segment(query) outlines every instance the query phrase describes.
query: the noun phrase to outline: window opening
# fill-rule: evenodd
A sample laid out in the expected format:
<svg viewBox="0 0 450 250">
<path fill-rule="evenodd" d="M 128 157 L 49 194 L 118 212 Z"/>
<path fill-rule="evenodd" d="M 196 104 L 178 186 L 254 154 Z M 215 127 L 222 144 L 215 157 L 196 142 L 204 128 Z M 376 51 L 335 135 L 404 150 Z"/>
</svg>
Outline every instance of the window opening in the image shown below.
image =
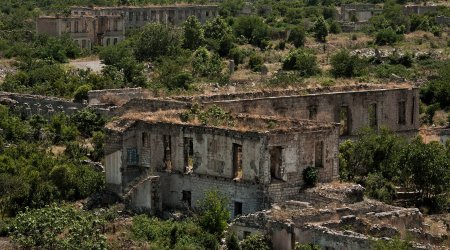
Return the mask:
<svg viewBox="0 0 450 250">
<path fill-rule="evenodd" d="M 282 179 L 281 167 L 282 165 L 282 147 L 278 146 L 273 146 L 275 147 L 271 147 L 269 151 L 270 153 L 270 163 L 271 177 L 274 179 Z"/>
<path fill-rule="evenodd" d="M 193 144 L 193 138 L 188 137 L 184 137 L 184 159 L 185 173 L 191 172 L 193 168 L 194 155 Z"/>
<path fill-rule="evenodd" d="M 240 215 L 242 215 L 242 204 L 243 206 L 242 202 L 234 202 L 234 217 L 236 217 Z"/>
<path fill-rule="evenodd" d="M 373 103 L 369 105 L 368 113 L 369 115 L 369 126 L 374 129 L 376 129 L 378 127 L 377 112 L 377 104 L 375 103 Z"/>
<path fill-rule="evenodd" d="M 315 167 L 319 167 L 317 168 L 323 167 L 323 156 L 324 152 L 323 141 L 316 141 L 315 144 Z"/>
<path fill-rule="evenodd" d="M 402 124 L 402 125 L 406 124 L 406 102 L 404 101 L 400 101 L 398 104 L 398 124 Z"/>
<path fill-rule="evenodd" d="M 235 179 L 239 179 L 243 177 L 242 160 L 242 145 L 233 143 L 232 154 L 233 152 L 233 178 Z"/>
<path fill-rule="evenodd" d="M 169 135 L 163 135 L 163 140 L 164 154 L 163 161 L 164 159 L 165 169 L 168 170 L 172 170 L 171 153 L 171 136 Z"/>
<path fill-rule="evenodd" d="M 339 113 L 340 129 L 340 135 L 343 136 L 348 135 L 350 130 L 350 111 L 348 106 L 341 106 L 340 109 Z"/>
<path fill-rule="evenodd" d="M 188 206 L 189 207 L 191 207 L 191 191 L 189 191 L 183 190 L 182 193 L 182 202 Z"/>
</svg>

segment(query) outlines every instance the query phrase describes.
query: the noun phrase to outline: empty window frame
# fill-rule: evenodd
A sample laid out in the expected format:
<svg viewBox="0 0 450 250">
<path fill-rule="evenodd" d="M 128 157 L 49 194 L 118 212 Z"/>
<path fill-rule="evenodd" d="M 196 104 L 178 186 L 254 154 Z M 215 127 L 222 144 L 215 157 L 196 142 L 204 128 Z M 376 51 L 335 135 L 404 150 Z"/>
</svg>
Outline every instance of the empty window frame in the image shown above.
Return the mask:
<svg viewBox="0 0 450 250">
<path fill-rule="evenodd" d="M 346 106 L 341 106 L 339 110 L 339 117 L 340 127 L 340 131 L 339 131 L 341 136 L 349 135 L 350 129 L 350 111 L 349 106 L 344 105 Z"/>
<path fill-rule="evenodd" d="M 398 124 L 405 125 L 406 123 L 406 102 L 404 101 L 399 101 L 398 106 Z"/>
<path fill-rule="evenodd" d="M 242 157 L 242 145 L 234 143 L 233 142 L 232 149 L 233 158 L 232 156 L 233 164 L 233 179 L 239 179 L 243 177 Z"/>
<path fill-rule="evenodd" d="M 66 23 L 66 32 L 70 33 L 71 31 L 71 22 L 69 21 L 67 22 Z"/>
<path fill-rule="evenodd" d="M 183 190 L 182 193 L 182 202 L 188 206 L 189 207 L 191 207 L 191 202 L 192 198 L 191 191 L 189 191 Z"/>
<path fill-rule="evenodd" d="M 148 12 L 147 11 L 143 11 L 143 20 L 146 21 L 148 20 Z"/>
<path fill-rule="evenodd" d="M 370 103 L 368 109 L 368 124 L 371 128 L 376 129 L 378 128 L 378 121 L 377 108 L 377 104 L 375 103 Z"/>
<path fill-rule="evenodd" d="M 317 116 L 317 105 L 312 105 L 308 106 L 309 115 L 309 119 L 311 120 L 315 120 Z"/>
<path fill-rule="evenodd" d="M 184 153 L 184 159 L 185 173 L 192 171 L 194 159 L 193 138 L 189 137 L 184 137 L 184 147 L 183 145 Z"/>
<path fill-rule="evenodd" d="M 323 167 L 324 155 L 324 145 L 323 141 L 316 141 L 315 144 L 315 148 L 314 165 L 315 167 L 319 168 Z"/>
<path fill-rule="evenodd" d="M 148 147 L 150 146 L 149 141 L 149 134 L 147 132 L 143 132 L 141 136 L 142 142 L 142 147 Z"/>
<path fill-rule="evenodd" d="M 415 114 L 415 98 L 413 95 L 412 100 L 411 115 L 411 124 L 414 124 Z"/>
<path fill-rule="evenodd" d="M 118 38 L 114 38 L 113 44 L 116 45 L 118 42 Z"/>
<path fill-rule="evenodd" d="M 234 202 L 234 217 L 236 217 L 240 215 L 242 215 L 242 211 L 243 203 L 241 202 Z"/>
<path fill-rule="evenodd" d="M 74 32 L 77 33 L 79 32 L 79 23 L 80 22 L 76 21 L 74 23 Z"/>
<path fill-rule="evenodd" d="M 136 12 L 136 22 L 140 21 L 140 15 L 141 13 L 140 12 Z"/>
<path fill-rule="evenodd" d="M 163 159 L 166 171 L 167 170 L 172 170 L 171 153 L 171 136 L 169 135 L 163 135 L 163 142 L 164 154 Z"/>
<path fill-rule="evenodd" d="M 82 48 L 86 48 L 87 47 L 86 44 L 87 44 L 86 40 L 83 39 L 82 42 Z"/>
<path fill-rule="evenodd" d="M 129 16 L 129 21 L 133 21 L 133 12 L 129 12 L 128 15 L 129 15 L 128 18 Z"/>
<path fill-rule="evenodd" d="M 113 22 L 113 29 L 114 31 L 118 31 L 118 21 L 116 18 Z"/>
<path fill-rule="evenodd" d="M 271 178 L 274 179 L 282 179 L 282 173 L 281 169 L 282 165 L 282 147 L 278 146 L 274 146 L 269 149 L 270 157 L 270 164 Z"/>
<path fill-rule="evenodd" d="M 106 45 L 109 46 L 110 44 L 110 38 L 107 38 L 106 41 Z"/>
<path fill-rule="evenodd" d="M 135 148 L 128 148 L 127 151 L 127 165 L 137 165 L 138 163 L 138 158 L 137 149 Z"/>
</svg>

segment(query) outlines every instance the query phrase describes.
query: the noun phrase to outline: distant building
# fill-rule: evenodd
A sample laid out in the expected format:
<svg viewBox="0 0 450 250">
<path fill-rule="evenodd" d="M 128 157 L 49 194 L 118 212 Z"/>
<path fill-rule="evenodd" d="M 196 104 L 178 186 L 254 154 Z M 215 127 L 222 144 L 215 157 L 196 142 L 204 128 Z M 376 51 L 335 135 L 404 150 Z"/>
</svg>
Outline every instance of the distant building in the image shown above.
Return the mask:
<svg viewBox="0 0 450 250">
<path fill-rule="evenodd" d="M 65 33 L 74 39 L 78 43 L 81 48 L 89 49 L 96 45 L 106 46 L 116 44 L 124 39 L 127 32 L 151 22 L 156 22 L 171 25 L 181 25 L 188 17 L 193 15 L 197 17 L 201 23 L 205 23 L 209 19 L 216 17 L 218 14 L 218 6 L 214 5 L 173 5 L 169 6 L 125 7 L 72 7 L 70 16 L 42 16 L 37 19 L 37 34 L 47 34 L 53 36 L 60 36 Z"/>
</svg>

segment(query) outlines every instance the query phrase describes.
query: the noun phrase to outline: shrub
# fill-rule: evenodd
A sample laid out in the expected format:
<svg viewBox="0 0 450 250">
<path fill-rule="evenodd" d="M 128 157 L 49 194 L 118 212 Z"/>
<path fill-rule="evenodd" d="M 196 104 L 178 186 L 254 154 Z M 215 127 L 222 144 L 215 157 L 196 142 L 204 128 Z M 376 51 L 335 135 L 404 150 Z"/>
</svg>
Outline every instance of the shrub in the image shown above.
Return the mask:
<svg viewBox="0 0 450 250">
<path fill-rule="evenodd" d="M 346 50 L 342 50 L 332 56 L 331 59 L 331 65 L 332 67 L 331 72 L 334 77 L 352 77 L 360 75 L 362 66 L 362 60 L 360 59 L 355 55 L 350 55 L 350 53 Z"/>
<path fill-rule="evenodd" d="M 241 242 L 241 249 L 244 250 L 270 250 L 270 246 L 268 241 L 267 240 L 263 235 L 259 234 L 253 234 L 249 236 Z"/>
<path fill-rule="evenodd" d="M 227 250 L 241 250 L 241 248 L 239 244 L 239 241 L 235 233 L 233 232 L 229 233 L 228 232 L 226 239 L 225 243 L 226 243 Z"/>
<path fill-rule="evenodd" d="M 193 15 L 188 17 L 188 19 L 184 22 L 183 27 L 183 47 L 192 50 L 194 50 L 203 45 L 204 40 L 204 32 L 200 22 L 199 21 L 196 16 Z"/>
<path fill-rule="evenodd" d="M 242 36 L 248 39 L 251 44 L 259 47 L 264 50 L 267 43 L 269 33 L 269 29 L 268 24 L 264 23 L 263 19 L 257 16 L 239 16 L 235 21 L 233 26 L 236 36 Z"/>
<path fill-rule="evenodd" d="M 182 42 L 182 38 L 180 32 L 173 27 L 162 24 L 156 23 L 152 23 L 143 27 L 139 33 L 136 38 L 136 46 L 135 53 L 137 58 L 142 61 L 153 60 L 159 57 L 163 56 L 167 56 L 176 55 L 181 47 Z"/>
<path fill-rule="evenodd" d="M 342 32 L 342 31 L 341 27 L 338 22 L 333 20 L 333 22 L 332 20 L 329 26 L 329 29 L 330 33 L 334 34 L 338 34 Z"/>
<path fill-rule="evenodd" d="M 86 84 L 84 85 L 82 85 L 75 91 L 74 96 L 74 101 L 77 102 L 82 102 L 84 100 L 88 100 L 88 92 L 93 88 L 90 85 Z"/>
<path fill-rule="evenodd" d="M 206 48 L 202 47 L 201 47 L 195 51 L 193 55 L 192 61 L 193 73 L 198 76 L 207 77 L 211 78 L 212 77 L 219 75 L 221 70 L 221 61 L 220 57 L 216 54 L 213 54 L 209 52 Z"/>
<path fill-rule="evenodd" d="M 305 186 L 310 187 L 314 187 L 316 184 L 318 180 L 318 172 L 317 168 L 313 167 L 308 167 L 303 170 L 303 179 L 305 183 Z"/>
<path fill-rule="evenodd" d="M 319 250 L 322 248 L 318 245 L 316 245 L 312 243 L 308 243 L 304 244 L 297 243 L 295 246 L 294 250 Z"/>
<path fill-rule="evenodd" d="M 249 68 L 253 71 L 258 72 L 260 71 L 262 67 L 264 62 L 262 56 L 256 53 L 255 53 L 251 55 L 249 59 Z"/>
<path fill-rule="evenodd" d="M 317 74 L 321 71 L 320 70 L 317 64 L 315 55 L 308 53 L 304 50 L 295 50 L 290 52 L 283 62 L 283 69 L 286 70 L 298 70 L 301 76 L 306 77 L 312 76 Z"/>
<path fill-rule="evenodd" d="M 230 58 L 233 59 L 235 64 L 235 68 L 237 68 L 238 65 L 243 63 L 244 59 L 246 56 L 246 55 L 245 51 L 237 47 L 236 47 L 232 49 L 231 48 L 229 55 Z"/>
<path fill-rule="evenodd" d="M 297 48 L 303 47 L 306 40 L 306 33 L 304 29 L 302 27 L 298 26 L 291 31 L 288 40 L 290 42 Z"/>
<path fill-rule="evenodd" d="M 16 217 L 11 228 L 10 233 L 12 240 L 24 248 L 55 249 L 106 249 L 106 238 L 100 233 L 100 229 L 105 223 L 91 213 L 78 211 L 76 209 L 68 207 L 58 207 L 54 205 L 53 206 L 35 210 L 28 210 L 23 213 L 19 213 Z"/>
<path fill-rule="evenodd" d="M 367 177 L 365 184 L 366 194 L 370 197 L 388 203 L 392 201 L 395 194 L 395 190 L 393 184 L 391 183 L 387 180 L 379 173 L 370 173 Z"/>
<path fill-rule="evenodd" d="M 329 29 L 328 31 L 328 26 L 326 22 L 323 17 L 319 17 L 315 22 L 313 28 L 314 36 L 318 41 L 322 42 L 326 42 L 326 38 L 328 35 Z"/>
<path fill-rule="evenodd" d="M 203 200 L 199 201 L 198 206 L 200 210 L 199 221 L 199 225 L 206 231 L 217 236 L 221 236 L 223 232 L 227 226 L 227 222 L 230 217 L 230 213 L 227 208 L 229 200 L 224 196 L 217 190 L 212 190 L 205 193 L 205 196 Z"/>
<path fill-rule="evenodd" d="M 375 36 L 375 44 L 382 46 L 383 45 L 391 45 L 401 40 L 402 38 L 402 36 L 397 34 L 392 28 L 386 28 L 377 32 Z"/>
</svg>

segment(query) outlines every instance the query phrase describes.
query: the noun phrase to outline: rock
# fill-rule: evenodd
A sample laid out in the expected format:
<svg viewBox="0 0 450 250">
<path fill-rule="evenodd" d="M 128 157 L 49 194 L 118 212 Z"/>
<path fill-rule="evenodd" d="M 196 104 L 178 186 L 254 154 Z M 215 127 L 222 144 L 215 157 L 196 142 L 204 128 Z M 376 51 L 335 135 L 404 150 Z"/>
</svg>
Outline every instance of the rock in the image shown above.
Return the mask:
<svg viewBox="0 0 450 250">
<path fill-rule="evenodd" d="M 350 188 L 349 188 L 345 191 L 345 195 L 349 203 L 354 203 L 363 201 L 364 197 L 364 187 L 358 184 L 359 185 L 354 185 Z"/>
</svg>

